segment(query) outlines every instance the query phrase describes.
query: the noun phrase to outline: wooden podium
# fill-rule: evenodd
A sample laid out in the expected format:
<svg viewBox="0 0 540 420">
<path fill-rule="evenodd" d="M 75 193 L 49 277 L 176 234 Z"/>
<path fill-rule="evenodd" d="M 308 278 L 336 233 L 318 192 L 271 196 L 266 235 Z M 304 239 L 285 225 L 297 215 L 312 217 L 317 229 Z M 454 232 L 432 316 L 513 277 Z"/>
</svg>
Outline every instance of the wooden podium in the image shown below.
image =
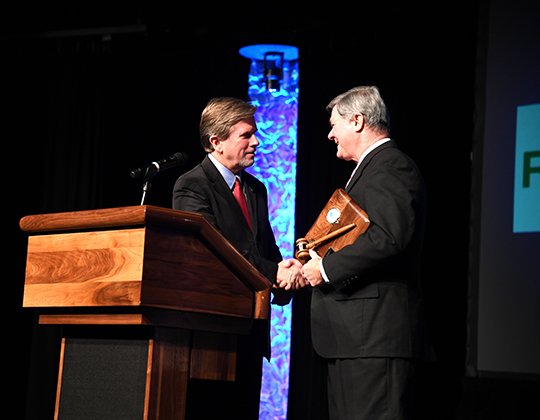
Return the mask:
<svg viewBox="0 0 540 420">
<path fill-rule="evenodd" d="M 269 316 L 271 283 L 242 256 L 217 230 L 198 214 L 146 205 L 115 208 L 25 216 L 20 220 L 20 228 L 29 234 L 23 301 L 23 307 L 38 309 L 39 323 L 66 326 L 61 345 L 55 414 L 55 419 L 68 418 L 79 410 L 96 411 L 96 418 L 103 418 L 98 410 L 109 397 L 116 410 L 136 410 L 132 418 L 151 419 L 184 419 L 189 379 L 235 381 L 237 359 L 236 346 L 238 335 L 251 335 L 255 322 L 266 322 Z M 128 396 L 107 395 L 108 387 L 117 390 L 127 388 Z M 117 335 L 118 327 L 128 328 L 128 335 Z M 95 382 L 84 383 L 86 376 L 96 376 Z M 115 389 L 114 380 L 122 381 Z"/>
</svg>

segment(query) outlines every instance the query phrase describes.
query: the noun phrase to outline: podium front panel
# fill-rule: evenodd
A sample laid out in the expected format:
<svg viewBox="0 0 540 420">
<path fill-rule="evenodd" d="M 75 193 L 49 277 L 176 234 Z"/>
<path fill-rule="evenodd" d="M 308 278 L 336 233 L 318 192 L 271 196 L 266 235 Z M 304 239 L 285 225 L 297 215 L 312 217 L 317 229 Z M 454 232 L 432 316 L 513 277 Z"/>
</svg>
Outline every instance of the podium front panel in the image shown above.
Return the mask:
<svg viewBox="0 0 540 420">
<path fill-rule="evenodd" d="M 143 419 L 145 414 L 145 398 L 148 362 L 148 340 L 103 339 L 95 338 L 64 338 L 63 343 L 63 359 L 61 363 L 61 375 L 59 379 L 60 387 L 58 398 L 58 419 L 100 420 L 128 420 Z"/>
</svg>

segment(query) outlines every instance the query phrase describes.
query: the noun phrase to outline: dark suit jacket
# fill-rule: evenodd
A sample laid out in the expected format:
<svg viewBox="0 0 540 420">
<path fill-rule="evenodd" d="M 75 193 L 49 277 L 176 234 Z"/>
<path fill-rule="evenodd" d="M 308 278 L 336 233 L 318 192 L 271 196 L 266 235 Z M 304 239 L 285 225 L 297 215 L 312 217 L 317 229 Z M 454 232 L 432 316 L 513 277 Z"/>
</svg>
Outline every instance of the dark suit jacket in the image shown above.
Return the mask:
<svg viewBox="0 0 540 420">
<path fill-rule="evenodd" d="M 425 329 L 420 273 L 422 239 L 425 225 L 425 189 L 421 175 L 416 165 L 409 157 L 399 150 L 395 142 L 391 140 L 372 151 L 364 159 L 346 188 L 346 193 L 367 212 L 371 222 L 370 227 L 356 242 L 324 257 L 323 266 L 331 282 L 313 290 L 311 309 L 312 337 L 314 349 L 323 357 L 332 358 L 376 357 L 432 358 L 432 351 Z"/>
<path fill-rule="evenodd" d="M 283 259 L 276 241 L 269 220 L 267 194 L 266 188 L 263 183 L 247 172 L 243 172 L 242 177 L 244 190 L 247 196 L 248 206 L 253 224 L 253 233 L 250 229 L 232 193 L 222 176 L 209 158 L 205 157 L 201 163 L 177 179 L 173 192 L 173 209 L 196 212 L 201 214 L 213 225 L 217 228 L 230 243 L 264 275 L 274 284 L 277 271 L 277 263 Z"/>
</svg>

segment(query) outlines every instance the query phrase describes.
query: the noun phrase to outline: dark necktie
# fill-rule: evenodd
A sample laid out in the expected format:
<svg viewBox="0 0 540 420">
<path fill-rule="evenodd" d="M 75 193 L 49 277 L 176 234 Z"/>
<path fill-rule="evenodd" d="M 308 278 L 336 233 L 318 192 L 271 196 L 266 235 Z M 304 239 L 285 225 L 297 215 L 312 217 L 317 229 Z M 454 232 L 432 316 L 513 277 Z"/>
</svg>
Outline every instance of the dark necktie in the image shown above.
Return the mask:
<svg viewBox="0 0 540 420">
<path fill-rule="evenodd" d="M 251 221 L 247 205 L 247 202 L 244 194 L 242 190 L 241 183 L 239 177 L 236 177 L 235 183 L 233 189 L 233 194 L 237 201 L 245 217 L 250 228 L 251 230 L 252 228 Z"/>
</svg>

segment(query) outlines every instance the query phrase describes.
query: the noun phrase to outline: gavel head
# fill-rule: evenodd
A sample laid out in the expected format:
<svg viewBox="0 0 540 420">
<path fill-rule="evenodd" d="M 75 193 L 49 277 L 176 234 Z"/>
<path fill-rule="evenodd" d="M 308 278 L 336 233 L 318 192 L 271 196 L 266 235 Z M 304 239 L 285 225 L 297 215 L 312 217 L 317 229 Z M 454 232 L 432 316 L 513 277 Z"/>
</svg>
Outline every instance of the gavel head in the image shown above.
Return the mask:
<svg viewBox="0 0 540 420">
<path fill-rule="evenodd" d="M 301 262 L 303 264 L 307 262 L 311 258 L 309 254 L 309 249 L 308 245 L 310 241 L 305 238 L 300 238 L 296 240 L 295 245 L 295 258 Z"/>
</svg>

